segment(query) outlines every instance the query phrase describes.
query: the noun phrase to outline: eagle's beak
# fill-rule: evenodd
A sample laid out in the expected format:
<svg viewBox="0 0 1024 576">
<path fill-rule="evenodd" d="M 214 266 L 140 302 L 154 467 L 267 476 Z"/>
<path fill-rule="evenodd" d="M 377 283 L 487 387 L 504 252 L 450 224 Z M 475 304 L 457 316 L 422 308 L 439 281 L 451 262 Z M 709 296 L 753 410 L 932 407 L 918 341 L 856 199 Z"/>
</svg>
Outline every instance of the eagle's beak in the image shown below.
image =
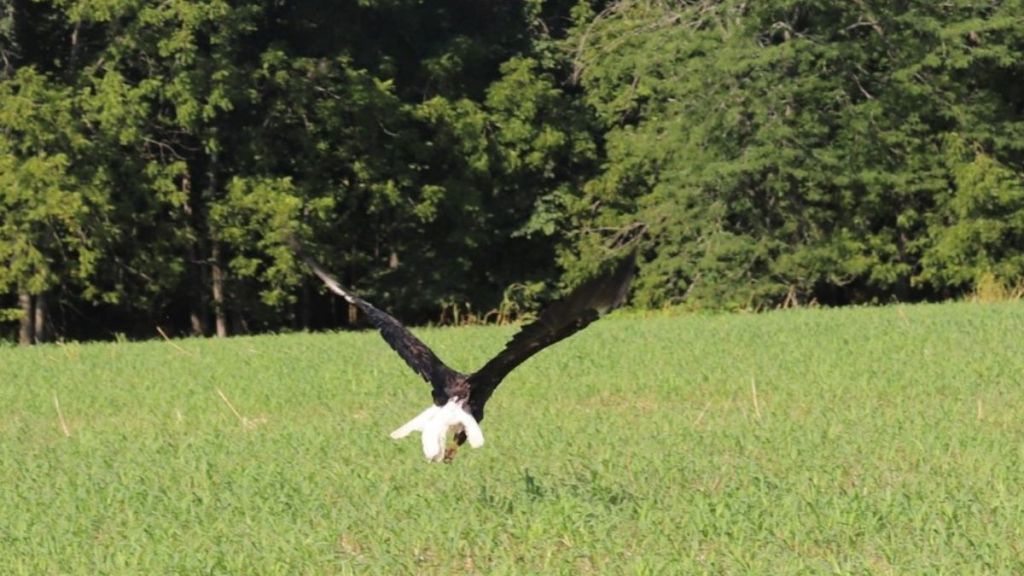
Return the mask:
<svg viewBox="0 0 1024 576">
<path fill-rule="evenodd" d="M 470 445 L 475 448 L 482 446 L 484 442 L 482 431 L 478 423 L 472 415 L 464 409 L 465 402 L 453 397 L 442 407 L 433 405 L 390 434 L 393 439 L 400 439 L 417 430 L 422 433 L 422 446 L 424 455 L 430 462 L 441 462 L 445 455 L 445 446 L 450 432 L 464 431 Z"/>
</svg>

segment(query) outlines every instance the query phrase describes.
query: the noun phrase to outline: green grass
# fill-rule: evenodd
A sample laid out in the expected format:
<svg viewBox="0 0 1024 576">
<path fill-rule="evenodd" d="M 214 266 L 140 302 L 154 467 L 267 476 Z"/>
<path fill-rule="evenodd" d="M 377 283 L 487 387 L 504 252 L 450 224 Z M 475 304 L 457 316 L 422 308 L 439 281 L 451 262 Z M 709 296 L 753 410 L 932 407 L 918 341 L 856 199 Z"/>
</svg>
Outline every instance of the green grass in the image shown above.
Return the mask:
<svg viewBox="0 0 1024 576">
<path fill-rule="evenodd" d="M 957 304 L 719 316 L 616 315 L 539 355 L 511 375 L 489 403 L 482 450 L 463 449 L 452 465 L 427 465 L 414 438 L 393 442 L 386 434 L 427 405 L 429 392 L 373 332 L 163 342 L 0 348 L 0 574 L 441 574 L 880 573 L 1024 573 L 1024 306 Z M 456 368 L 474 369 L 502 346 L 513 327 L 422 330 L 419 334 Z M 215 391 L 219 388 L 250 424 L 244 427 Z M 63 435 L 53 398 L 57 396 L 71 436 Z"/>
</svg>

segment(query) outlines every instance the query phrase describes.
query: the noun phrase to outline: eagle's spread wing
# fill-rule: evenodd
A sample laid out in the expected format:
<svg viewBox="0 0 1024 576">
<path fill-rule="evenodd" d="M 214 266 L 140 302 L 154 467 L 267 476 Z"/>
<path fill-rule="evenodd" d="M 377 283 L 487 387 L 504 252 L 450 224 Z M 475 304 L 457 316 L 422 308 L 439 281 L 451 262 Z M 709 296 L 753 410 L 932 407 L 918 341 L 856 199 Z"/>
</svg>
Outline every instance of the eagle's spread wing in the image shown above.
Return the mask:
<svg viewBox="0 0 1024 576">
<path fill-rule="evenodd" d="M 544 309 L 536 320 L 523 328 L 509 341 L 504 350 L 468 378 L 471 389 L 470 402 L 474 417 L 480 421 L 483 416 L 483 407 L 495 389 L 509 372 L 536 353 L 584 328 L 603 314 L 621 305 L 625 299 L 635 271 L 635 251 L 618 264 L 611 273 L 597 277 L 579 286 L 567 296 Z"/>
<path fill-rule="evenodd" d="M 447 399 L 445 387 L 459 378 L 460 374 L 448 367 L 434 354 L 432 350 L 414 335 L 395 318 L 359 297 L 344 289 L 334 277 L 325 271 L 313 260 L 302 252 L 294 243 L 293 247 L 310 268 L 326 285 L 330 290 L 358 308 L 380 332 L 383 338 L 415 372 L 432 385 L 435 402 L 442 406 Z"/>
</svg>

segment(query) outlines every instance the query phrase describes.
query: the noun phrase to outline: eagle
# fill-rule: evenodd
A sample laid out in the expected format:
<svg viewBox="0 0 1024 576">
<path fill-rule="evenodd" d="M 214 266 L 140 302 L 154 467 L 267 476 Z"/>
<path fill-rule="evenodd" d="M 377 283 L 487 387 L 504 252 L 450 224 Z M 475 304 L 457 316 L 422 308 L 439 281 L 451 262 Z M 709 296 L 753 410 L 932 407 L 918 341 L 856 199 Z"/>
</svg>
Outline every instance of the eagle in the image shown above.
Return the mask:
<svg viewBox="0 0 1024 576">
<path fill-rule="evenodd" d="M 390 437 L 397 440 L 416 432 L 421 432 L 423 454 L 429 462 L 450 462 L 459 446 L 468 441 L 471 447 L 480 448 L 485 441 L 480 424 L 484 417 L 484 407 L 497 387 L 512 370 L 543 349 L 576 333 L 624 302 L 636 268 L 636 251 L 631 251 L 609 271 L 581 284 L 566 296 L 543 309 L 535 320 L 522 328 L 497 355 L 476 371 L 468 375 L 450 368 L 426 345 L 396 319 L 343 287 L 336 278 L 327 272 L 293 243 L 293 248 L 329 290 L 357 308 L 413 371 L 431 385 L 433 403 L 415 417 L 392 432 Z M 454 441 L 451 447 L 446 447 L 450 433 Z"/>
</svg>

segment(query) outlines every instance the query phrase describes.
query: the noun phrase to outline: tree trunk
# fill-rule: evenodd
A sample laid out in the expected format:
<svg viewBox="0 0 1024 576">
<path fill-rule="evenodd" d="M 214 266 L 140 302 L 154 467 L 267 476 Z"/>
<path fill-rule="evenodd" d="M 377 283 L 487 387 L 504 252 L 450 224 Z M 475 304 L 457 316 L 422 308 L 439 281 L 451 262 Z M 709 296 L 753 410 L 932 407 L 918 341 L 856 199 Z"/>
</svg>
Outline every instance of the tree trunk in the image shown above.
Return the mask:
<svg viewBox="0 0 1024 576">
<path fill-rule="evenodd" d="M 18 28 L 16 7 L 13 2 L 8 2 L 8 12 L 7 16 L 10 34 L 5 43 L 0 43 L 0 64 L 2 64 L 2 73 L 0 73 L 0 78 L 8 78 L 14 75 L 15 65 L 14 61 L 17 59 L 17 53 L 19 48 L 18 43 L 17 32 Z"/>
<path fill-rule="evenodd" d="M 75 23 L 70 39 L 70 48 L 68 62 L 66 69 L 69 75 L 73 75 L 76 67 L 79 50 L 79 34 L 81 26 L 81 20 Z"/>
<path fill-rule="evenodd" d="M 349 326 L 356 326 L 358 321 L 358 308 L 353 304 L 348 304 L 347 317 L 347 321 Z"/>
<path fill-rule="evenodd" d="M 206 289 L 207 283 L 206 264 L 200 261 L 198 255 L 202 253 L 202 247 L 201 242 L 197 242 L 189 247 L 190 270 L 189 275 L 190 309 L 189 314 L 192 334 L 196 336 L 206 336 L 208 332 L 209 321 L 208 316 L 208 298 Z"/>
<path fill-rule="evenodd" d="M 221 257 L 219 241 L 212 241 L 211 254 L 211 272 L 213 303 L 216 332 L 217 337 L 227 337 L 228 333 L 227 317 L 224 300 L 224 272 L 220 262 Z"/>
<path fill-rule="evenodd" d="M 187 223 L 196 238 L 195 242 L 190 243 L 187 249 L 188 258 L 187 281 L 189 296 L 189 318 L 192 336 L 205 336 L 207 332 L 205 277 L 205 265 L 201 262 L 199 255 L 203 253 L 202 245 L 196 224 L 197 215 L 192 205 L 198 201 L 193 197 L 192 180 L 190 173 L 186 172 L 182 178 L 181 189 L 187 200 L 183 207 Z"/>
<path fill-rule="evenodd" d="M 358 308 L 353 304 L 347 303 L 347 325 L 353 327 L 357 325 L 358 319 Z M 355 283 L 353 274 L 350 269 L 347 275 L 345 274 L 347 287 L 353 288 Z M 379 256 L 379 241 L 375 250 Z M 355 261 L 354 257 L 348 261 L 351 262 Z M 353 256 L 355 253 L 354 244 L 353 246 Z M 336 300 L 332 298 L 332 303 L 336 301 Z"/>
<path fill-rule="evenodd" d="M 47 301 L 44 293 L 35 296 L 34 309 L 34 334 L 36 343 L 46 342 L 50 341 L 50 327 Z"/>
<path fill-rule="evenodd" d="M 191 330 L 191 333 L 196 336 L 200 336 L 205 334 L 205 327 L 202 318 L 201 312 L 194 306 L 190 313 L 189 317 Z"/>
<path fill-rule="evenodd" d="M 310 303 L 311 293 L 308 281 L 303 280 L 299 304 L 299 329 L 307 332 L 310 328 L 311 314 Z"/>
<path fill-rule="evenodd" d="M 20 292 L 18 297 L 19 301 L 19 306 L 22 312 L 20 320 L 19 339 L 19 345 L 26 346 L 34 344 L 35 340 L 35 318 L 33 302 L 33 297 L 29 294 L 25 292 Z"/>
<path fill-rule="evenodd" d="M 215 230 L 212 230 L 209 218 L 209 211 L 218 193 L 219 183 L 219 158 L 216 151 L 211 151 L 206 163 L 206 192 L 202 198 L 203 208 L 200 213 L 204 220 L 206 235 L 210 242 L 210 268 L 213 310 L 216 336 L 222 338 L 227 337 L 228 333 L 227 311 L 224 300 L 224 289 L 225 275 L 221 259 L 221 247 Z M 211 129 L 210 137 L 216 139 L 217 133 L 216 129 Z"/>
</svg>

